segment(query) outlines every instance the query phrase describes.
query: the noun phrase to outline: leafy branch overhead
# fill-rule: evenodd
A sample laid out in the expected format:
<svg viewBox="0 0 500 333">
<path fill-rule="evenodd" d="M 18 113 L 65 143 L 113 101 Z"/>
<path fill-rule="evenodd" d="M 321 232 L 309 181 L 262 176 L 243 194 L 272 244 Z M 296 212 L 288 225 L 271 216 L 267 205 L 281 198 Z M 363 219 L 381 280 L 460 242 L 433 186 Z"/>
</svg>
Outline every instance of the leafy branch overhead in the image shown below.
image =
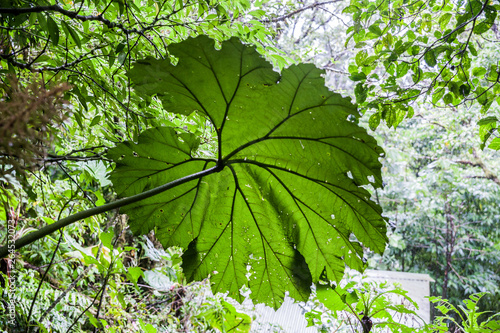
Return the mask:
<svg viewBox="0 0 500 333">
<path fill-rule="evenodd" d="M 121 143 L 109 151 L 108 157 L 117 163 L 110 177 L 119 196 L 131 196 L 181 178 L 210 169 L 203 175 L 160 194 L 124 207 L 122 211 L 130 216 L 130 226 L 135 233 L 144 234 L 154 229 L 164 247 L 176 245 L 184 249 L 183 268 L 188 280 L 200 280 L 210 275 L 214 293 L 228 291 L 231 297 L 241 300 L 240 289 L 244 284 L 250 287 L 252 300 L 279 307 L 287 290 L 294 299 L 304 300 L 309 296 L 311 283 L 318 281 L 324 273 L 331 280 L 340 280 L 346 264 L 358 270 L 364 268 L 362 244 L 379 253 L 384 250 L 386 242 L 386 225 L 379 206 L 371 200 L 366 185 L 381 186 L 381 165 L 378 159 L 383 153 L 376 141 L 357 125 L 358 111 L 349 100 L 329 91 L 324 85 L 323 72 L 312 65 L 303 64 L 285 69 L 280 75 L 255 50 L 234 38 L 223 43 L 220 50 L 215 50 L 214 41 L 204 36 L 171 45 L 168 52 L 179 60 L 175 66 L 167 60 L 146 59 L 137 62 L 129 74 L 137 92 L 148 98 L 157 96 L 167 111 L 182 114 L 199 113 L 212 124 L 218 140 L 216 156 L 202 156 L 197 152 L 198 138 L 188 133 L 178 134 L 173 128 L 161 127 L 151 128 L 141 133 L 137 143 L 129 141 Z"/>
<path fill-rule="evenodd" d="M 352 80 L 358 82 L 355 91 L 357 101 L 363 109 L 374 111 L 370 119 L 370 128 L 375 129 L 383 119 L 389 127 L 396 126 L 406 117 L 412 118 L 414 101 L 424 98 L 428 102 L 440 107 L 456 107 L 463 104 L 470 105 L 476 102 L 485 116 L 480 124 L 480 137 L 483 142 L 483 148 L 489 141 L 489 148 L 498 150 L 500 146 L 498 135 L 497 117 L 489 114 L 495 110 L 494 103 L 500 104 L 500 68 L 495 56 L 498 52 L 497 44 L 500 37 L 497 27 L 499 23 L 498 14 L 500 4 L 485 0 L 449 1 L 406 2 L 402 1 L 386 2 L 363 0 L 351 0 L 351 5 L 345 9 L 344 13 L 352 14 L 354 24 L 348 28 L 348 38 L 346 43 L 352 40 L 358 50 L 353 63 L 348 67 Z"/>
</svg>

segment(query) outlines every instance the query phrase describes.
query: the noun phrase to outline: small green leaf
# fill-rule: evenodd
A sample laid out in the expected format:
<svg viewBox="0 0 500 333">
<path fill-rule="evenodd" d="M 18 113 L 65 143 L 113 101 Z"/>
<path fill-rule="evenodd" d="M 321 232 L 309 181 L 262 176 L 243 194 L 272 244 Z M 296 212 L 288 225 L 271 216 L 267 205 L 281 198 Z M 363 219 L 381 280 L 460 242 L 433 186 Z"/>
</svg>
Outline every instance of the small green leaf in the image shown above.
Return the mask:
<svg viewBox="0 0 500 333">
<path fill-rule="evenodd" d="M 359 52 L 358 52 L 355 57 L 356 64 L 360 67 L 364 64 L 364 60 L 366 59 L 368 55 L 367 51 L 363 50 Z"/>
<path fill-rule="evenodd" d="M 99 236 L 100 239 L 103 245 L 109 249 L 113 249 L 112 240 L 113 236 L 113 232 L 111 231 L 107 232 L 102 232 Z"/>
<path fill-rule="evenodd" d="M 126 58 L 127 54 L 126 52 L 120 52 L 118 55 L 118 62 L 120 65 L 123 64 Z"/>
<path fill-rule="evenodd" d="M 483 106 L 488 104 L 489 100 L 489 96 L 488 91 L 484 88 L 480 86 L 478 86 L 474 92 L 476 96 L 477 101 Z"/>
<path fill-rule="evenodd" d="M 497 65 L 491 65 L 487 73 L 487 79 L 493 81 L 499 80 L 500 78 L 500 71 L 498 71 Z"/>
<path fill-rule="evenodd" d="M 125 48 L 126 44 L 124 43 L 119 43 L 116 48 L 115 51 L 117 53 L 119 53 Z"/>
<path fill-rule="evenodd" d="M 92 119 L 92 120 L 90 124 L 90 127 L 92 127 L 100 123 L 101 117 L 100 115 L 96 116 Z"/>
<path fill-rule="evenodd" d="M 487 70 L 483 67 L 475 67 L 472 71 L 472 75 L 475 76 L 482 76 L 486 74 Z"/>
<path fill-rule="evenodd" d="M 429 49 L 425 52 L 424 59 L 428 66 L 433 67 L 437 65 L 435 54 L 433 49 Z"/>
<path fill-rule="evenodd" d="M 382 31 L 378 25 L 374 24 L 372 25 L 367 29 L 376 36 L 379 37 L 382 35 Z"/>
<path fill-rule="evenodd" d="M 494 150 L 500 150 L 500 138 L 494 138 L 489 145 L 488 148 Z"/>
<path fill-rule="evenodd" d="M 358 104 L 360 104 L 364 103 L 367 97 L 368 90 L 366 88 L 364 84 L 360 82 L 360 83 L 357 84 L 354 91 L 355 93 L 356 99 Z"/>
<path fill-rule="evenodd" d="M 50 225 L 51 224 L 55 222 L 52 218 L 43 216 L 44 217 L 42 217 L 45 222 Z"/>
<path fill-rule="evenodd" d="M 397 120 L 398 118 L 395 110 L 392 106 L 388 105 L 384 105 L 382 108 L 381 116 L 385 121 L 387 125 L 389 128 L 396 124 L 397 126 Z"/>
<path fill-rule="evenodd" d="M 369 121 L 369 125 L 370 129 L 374 131 L 379 125 L 381 120 L 381 116 L 380 112 L 377 112 L 370 116 Z"/>
<path fill-rule="evenodd" d="M 466 84 L 462 84 L 459 88 L 460 93 L 463 97 L 467 97 L 469 95 L 470 91 L 470 86 Z"/>
<path fill-rule="evenodd" d="M 420 46 L 416 45 L 414 45 L 409 49 L 409 53 L 412 55 L 418 55 L 420 51 Z"/>
<path fill-rule="evenodd" d="M 32 26 L 36 23 L 37 19 L 38 13 L 31 13 L 29 16 L 29 25 Z"/>
<path fill-rule="evenodd" d="M 409 67 L 408 63 L 404 62 L 402 62 L 398 64 L 396 70 L 396 77 L 399 78 L 400 78 L 407 74 Z"/>
<path fill-rule="evenodd" d="M 58 45 L 59 39 L 59 28 L 55 21 L 54 21 L 50 15 L 47 15 L 47 27 L 49 34 L 51 40 L 54 45 Z"/>
<path fill-rule="evenodd" d="M 446 29 L 447 25 L 450 20 L 452 16 L 452 14 L 450 13 L 445 13 L 440 17 L 438 21 L 440 25 L 441 30 L 445 31 L 444 30 Z"/>
<path fill-rule="evenodd" d="M 36 13 L 37 17 L 39 23 L 41 28 L 48 31 L 47 25 L 47 21 L 44 13 Z"/>
<path fill-rule="evenodd" d="M 116 58 L 114 50 L 110 50 L 109 54 L 108 55 L 108 62 L 109 68 L 111 68 L 116 60 L 117 56 Z"/>
<path fill-rule="evenodd" d="M 127 270 L 127 275 L 129 279 L 132 283 L 137 284 L 137 282 L 139 278 L 144 276 L 144 274 L 141 268 L 139 267 L 129 267 Z"/>
<path fill-rule="evenodd" d="M 248 315 L 243 313 L 237 312 L 235 307 L 229 303 L 225 301 L 221 301 L 221 310 L 219 310 L 212 308 L 197 315 L 198 318 L 200 318 L 209 323 L 210 326 L 216 329 L 221 332 L 234 333 L 248 333 L 250 332 L 252 320 Z"/>
<path fill-rule="evenodd" d="M 452 104 L 453 100 L 453 96 L 449 93 L 447 93 L 443 98 L 443 102 L 447 105 Z"/>
<path fill-rule="evenodd" d="M 411 75 L 413 83 L 416 83 L 423 79 L 423 71 L 418 67 L 412 71 L 414 71 L 414 74 Z"/>
<path fill-rule="evenodd" d="M 360 10 L 357 6 L 351 5 L 349 6 L 348 6 L 344 9 L 343 9 L 342 13 L 349 13 L 351 14 L 359 12 Z"/>
<path fill-rule="evenodd" d="M 484 22 L 481 22 L 475 26 L 473 32 L 480 35 L 484 33 L 490 29 L 492 25 L 491 24 L 491 23 L 483 21 Z"/>
<path fill-rule="evenodd" d="M 142 332 L 147 333 L 157 333 L 157 329 L 152 325 L 148 323 L 149 324 L 145 324 L 142 319 L 143 318 L 139 318 L 139 324 L 142 330 Z M 123 8 L 123 3 L 122 6 Z M 121 2 L 120 3 L 121 5 Z"/>
<path fill-rule="evenodd" d="M 350 76 L 349 77 L 351 80 L 356 82 L 357 81 L 366 80 L 366 73 L 365 75 L 362 71 L 361 73 L 354 73 Z"/>
<path fill-rule="evenodd" d="M 99 326 L 99 322 L 95 317 L 93 314 L 88 311 L 85 312 L 85 313 L 87 316 L 90 322 L 94 327 L 98 327 Z"/>
<path fill-rule="evenodd" d="M 444 94 L 446 89 L 442 88 L 440 89 L 439 89 L 433 94 L 432 99 L 433 104 L 436 104 L 440 101 Z"/>
<path fill-rule="evenodd" d="M 473 56 L 477 56 L 478 55 L 477 51 L 472 42 L 470 42 L 468 46 L 470 52 Z"/>
<path fill-rule="evenodd" d="M 481 11 L 483 7 L 483 3 L 481 1 L 475 0 L 471 0 L 465 5 L 466 11 L 466 13 L 470 14 L 469 17 L 471 17 L 479 14 Z"/>
<path fill-rule="evenodd" d="M 316 284 L 316 292 L 318 300 L 327 308 L 332 311 L 336 312 L 345 310 L 349 308 L 348 305 L 351 306 L 360 300 L 359 298 L 354 290 L 349 292 L 349 289 L 353 286 L 352 282 L 342 289 L 338 286 L 334 288 L 327 285 Z"/>
<path fill-rule="evenodd" d="M 414 108 L 410 106 L 409 105 L 407 112 L 406 117 L 409 119 L 413 118 L 414 114 Z"/>
<path fill-rule="evenodd" d="M 480 126 L 490 124 L 490 123 L 494 123 L 498 121 L 498 118 L 494 116 L 489 116 L 481 119 L 477 124 Z"/>
<path fill-rule="evenodd" d="M 78 47 L 81 48 L 81 42 L 79 37 L 77 33 L 65 20 L 61 21 L 65 29 L 70 35 L 73 40 Z"/>
</svg>

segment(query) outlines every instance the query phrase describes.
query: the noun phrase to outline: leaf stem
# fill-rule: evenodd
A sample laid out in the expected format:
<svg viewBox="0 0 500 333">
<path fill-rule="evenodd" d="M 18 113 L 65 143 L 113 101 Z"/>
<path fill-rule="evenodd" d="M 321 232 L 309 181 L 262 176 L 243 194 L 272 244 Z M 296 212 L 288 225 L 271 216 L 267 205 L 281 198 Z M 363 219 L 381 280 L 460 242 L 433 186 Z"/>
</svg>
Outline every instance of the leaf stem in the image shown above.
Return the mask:
<svg viewBox="0 0 500 333">
<path fill-rule="evenodd" d="M 180 178 L 168 183 L 147 191 L 128 197 L 117 200 L 101 206 L 95 207 L 76 213 L 44 227 L 27 235 L 15 241 L 15 250 L 19 249 L 36 241 L 66 226 L 83 219 L 109 211 L 134 203 L 161 193 L 167 190 L 190 181 L 221 171 L 221 165 L 217 165 L 211 168 Z M 9 253 L 9 247 L 6 245 L 0 248 L 0 258 L 6 257 Z"/>
</svg>

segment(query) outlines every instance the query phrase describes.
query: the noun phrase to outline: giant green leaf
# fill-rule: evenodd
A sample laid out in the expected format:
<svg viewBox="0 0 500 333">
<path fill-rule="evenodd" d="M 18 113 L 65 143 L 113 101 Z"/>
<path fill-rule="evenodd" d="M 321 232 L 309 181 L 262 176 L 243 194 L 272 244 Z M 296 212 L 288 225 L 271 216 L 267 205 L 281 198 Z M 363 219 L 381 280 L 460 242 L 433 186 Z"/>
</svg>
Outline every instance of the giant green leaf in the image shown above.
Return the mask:
<svg viewBox="0 0 500 333">
<path fill-rule="evenodd" d="M 323 272 L 332 280 L 340 280 L 346 264 L 361 271 L 364 267 L 362 244 L 381 254 L 386 244 L 386 225 L 379 206 L 371 200 L 366 185 L 381 186 L 381 165 L 378 159 L 384 152 L 365 130 L 357 125 L 358 111 L 348 99 L 330 91 L 324 85 L 323 72 L 312 65 L 292 66 L 279 74 L 251 47 L 244 45 L 235 38 L 223 43 L 220 50 L 215 49 L 214 42 L 206 37 L 200 37 L 169 46 L 170 53 L 179 60 L 175 66 L 167 60 L 147 59 L 136 63 L 129 75 L 139 93 L 150 97 L 156 95 L 167 111 L 182 114 L 198 113 L 210 120 L 218 139 L 218 148 L 214 157 L 202 157 L 196 151 L 199 141 L 193 134 L 179 134 L 172 128 L 162 127 L 145 130 L 136 143 L 125 141 L 109 151 L 109 157 L 117 163 L 110 177 L 119 196 L 130 196 L 204 170 L 210 170 L 203 175 L 155 196 L 125 207 L 122 211 L 130 216 L 130 227 L 135 233 L 144 234 L 153 229 L 164 247 L 176 245 L 184 248 L 183 269 L 189 281 L 203 279 L 210 275 L 213 292 L 228 292 L 231 297 L 241 300 L 240 288 L 247 284 L 254 300 L 276 307 L 280 305 L 287 290 L 294 299 L 307 300 L 311 283 L 318 280 Z"/>
</svg>

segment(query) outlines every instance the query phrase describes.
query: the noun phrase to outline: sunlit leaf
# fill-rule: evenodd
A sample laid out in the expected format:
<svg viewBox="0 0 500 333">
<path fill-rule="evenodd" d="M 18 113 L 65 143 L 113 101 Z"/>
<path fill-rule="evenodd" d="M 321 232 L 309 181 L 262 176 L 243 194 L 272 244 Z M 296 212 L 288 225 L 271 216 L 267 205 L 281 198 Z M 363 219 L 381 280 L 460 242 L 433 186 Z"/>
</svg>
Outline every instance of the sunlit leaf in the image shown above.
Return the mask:
<svg viewBox="0 0 500 333">
<path fill-rule="evenodd" d="M 110 150 L 108 156 L 117 163 L 110 177 L 119 196 L 129 196 L 213 167 L 218 167 L 214 172 L 202 178 L 184 183 L 161 194 L 125 207 L 122 212 L 129 214 L 131 230 L 144 234 L 154 229 L 158 238 L 165 247 L 175 245 L 184 248 L 183 267 L 187 280 L 201 280 L 210 275 L 213 292 L 228 292 L 231 297 L 242 300 L 239 290 L 244 284 L 250 287 L 252 299 L 276 307 L 280 306 L 286 290 L 294 299 L 307 300 L 311 284 L 324 272 L 331 280 L 341 280 L 346 262 L 350 267 L 360 270 L 364 268 L 362 244 L 381 254 L 386 243 L 386 225 L 378 205 L 371 200 L 365 185 L 381 186 L 380 163 L 377 159 L 384 153 L 374 139 L 354 121 L 360 114 L 348 99 L 330 91 L 324 85 L 323 72 L 312 65 L 293 66 L 278 74 L 255 50 L 234 39 L 224 42 L 220 51 L 215 50 L 213 41 L 205 37 L 197 37 L 169 47 L 171 54 L 178 58 L 178 65 L 173 65 L 167 60 L 146 59 L 138 62 L 129 73 L 137 92 L 149 96 L 157 95 L 166 110 L 187 115 L 195 111 L 211 121 L 218 140 L 218 148 L 213 156 L 197 155 L 198 140 L 193 134 L 177 133 L 173 128 L 159 127 L 143 131 L 136 143 L 127 141 Z"/>
</svg>

